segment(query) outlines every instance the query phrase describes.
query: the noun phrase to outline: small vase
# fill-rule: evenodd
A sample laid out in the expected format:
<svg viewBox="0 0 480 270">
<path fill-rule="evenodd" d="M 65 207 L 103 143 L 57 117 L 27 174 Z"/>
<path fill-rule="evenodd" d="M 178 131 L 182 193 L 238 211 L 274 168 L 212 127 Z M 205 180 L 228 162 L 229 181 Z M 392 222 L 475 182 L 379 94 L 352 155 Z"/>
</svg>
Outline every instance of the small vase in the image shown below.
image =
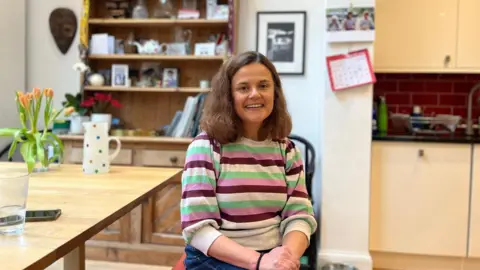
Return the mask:
<svg viewBox="0 0 480 270">
<path fill-rule="evenodd" d="M 91 118 L 91 122 L 99 123 L 102 122 L 106 122 L 108 126 L 108 131 L 110 130 L 111 126 L 112 119 L 112 115 L 111 114 L 101 113 L 92 113 Z"/>
<path fill-rule="evenodd" d="M 83 116 L 76 114 L 78 115 L 73 115 L 71 116 L 70 129 L 70 133 L 73 134 L 84 134 L 84 129 L 83 124 L 84 122 L 88 122 L 90 120 L 89 116 Z"/>
</svg>

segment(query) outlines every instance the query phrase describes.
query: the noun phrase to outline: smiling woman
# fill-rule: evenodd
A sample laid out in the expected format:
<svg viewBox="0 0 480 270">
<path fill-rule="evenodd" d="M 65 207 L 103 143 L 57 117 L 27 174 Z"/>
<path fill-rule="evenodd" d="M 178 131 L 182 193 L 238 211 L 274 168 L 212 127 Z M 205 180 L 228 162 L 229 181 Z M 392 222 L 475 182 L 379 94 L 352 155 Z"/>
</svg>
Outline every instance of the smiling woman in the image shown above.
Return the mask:
<svg viewBox="0 0 480 270">
<path fill-rule="evenodd" d="M 185 269 L 299 269 L 299 259 L 308 246 L 311 234 L 315 232 L 317 225 L 307 193 L 302 158 L 299 150 L 288 138 L 292 125 L 279 77 L 272 63 L 262 54 L 255 52 L 247 52 L 231 58 L 224 64 L 213 79 L 212 90 L 207 98 L 201 122 L 202 133 L 198 135 L 188 147 L 184 171 L 182 177 L 181 219 L 186 246 Z"/>
</svg>

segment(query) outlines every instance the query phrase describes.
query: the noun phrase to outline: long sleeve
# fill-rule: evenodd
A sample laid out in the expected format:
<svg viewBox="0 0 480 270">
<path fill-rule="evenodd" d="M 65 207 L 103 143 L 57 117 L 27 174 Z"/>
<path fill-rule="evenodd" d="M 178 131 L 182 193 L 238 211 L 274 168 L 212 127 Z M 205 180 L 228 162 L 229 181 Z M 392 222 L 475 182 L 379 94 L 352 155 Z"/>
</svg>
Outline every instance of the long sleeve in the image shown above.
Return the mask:
<svg viewBox="0 0 480 270">
<path fill-rule="evenodd" d="M 214 148 L 206 134 L 200 134 L 194 140 L 187 149 L 186 158 L 184 169 L 182 176 L 182 197 L 180 205 L 182 233 L 186 243 L 200 250 L 206 255 L 210 246 L 221 234 L 218 230 L 221 224 L 221 219 L 215 191 L 216 189 L 216 177 L 215 173 L 216 163 L 214 160 Z"/>
<path fill-rule="evenodd" d="M 285 169 L 288 189 L 287 192 L 287 202 L 282 211 L 282 220 L 280 229 L 283 236 L 292 231 L 302 231 L 307 237 L 310 241 L 310 235 L 314 233 L 317 227 L 317 223 L 313 213 L 313 208 L 308 195 L 305 182 L 304 168 L 301 153 L 291 140 L 287 140 L 286 145 L 286 164 Z"/>
</svg>

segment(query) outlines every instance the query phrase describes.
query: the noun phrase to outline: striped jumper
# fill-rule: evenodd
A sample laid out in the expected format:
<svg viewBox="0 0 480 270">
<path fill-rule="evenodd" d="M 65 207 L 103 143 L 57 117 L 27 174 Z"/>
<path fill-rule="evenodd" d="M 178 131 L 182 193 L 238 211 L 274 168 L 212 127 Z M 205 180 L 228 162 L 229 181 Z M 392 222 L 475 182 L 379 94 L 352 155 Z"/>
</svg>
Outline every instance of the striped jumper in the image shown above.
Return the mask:
<svg viewBox="0 0 480 270">
<path fill-rule="evenodd" d="M 259 251 L 271 249 L 281 245 L 283 236 L 292 231 L 299 231 L 304 233 L 308 239 L 316 229 L 317 223 L 313 215 L 313 210 L 307 194 L 301 153 L 291 140 L 286 139 L 279 141 L 268 140 L 262 141 L 255 141 L 242 137 L 234 143 L 221 145 L 202 132 L 192 142 L 188 147 L 182 181 L 181 218 L 184 239 L 186 243 L 200 250 L 206 255 L 209 248 L 216 238 L 223 235 L 246 247 Z"/>
</svg>

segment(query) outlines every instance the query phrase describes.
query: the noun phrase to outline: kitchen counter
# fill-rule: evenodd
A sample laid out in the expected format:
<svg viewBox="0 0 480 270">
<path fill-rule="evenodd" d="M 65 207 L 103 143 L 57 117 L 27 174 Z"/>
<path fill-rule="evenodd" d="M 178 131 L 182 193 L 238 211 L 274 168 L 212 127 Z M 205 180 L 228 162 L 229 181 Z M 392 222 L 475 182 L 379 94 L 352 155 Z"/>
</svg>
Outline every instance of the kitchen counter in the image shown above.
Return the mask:
<svg viewBox="0 0 480 270">
<path fill-rule="evenodd" d="M 407 142 L 423 142 L 444 143 L 448 143 L 471 144 L 480 144 L 480 137 L 476 136 L 472 136 L 460 135 L 457 134 L 453 135 L 441 135 L 437 136 L 407 135 L 376 135 L 372 136 L 372 141 L 386 141 Z"/>
</svg>

